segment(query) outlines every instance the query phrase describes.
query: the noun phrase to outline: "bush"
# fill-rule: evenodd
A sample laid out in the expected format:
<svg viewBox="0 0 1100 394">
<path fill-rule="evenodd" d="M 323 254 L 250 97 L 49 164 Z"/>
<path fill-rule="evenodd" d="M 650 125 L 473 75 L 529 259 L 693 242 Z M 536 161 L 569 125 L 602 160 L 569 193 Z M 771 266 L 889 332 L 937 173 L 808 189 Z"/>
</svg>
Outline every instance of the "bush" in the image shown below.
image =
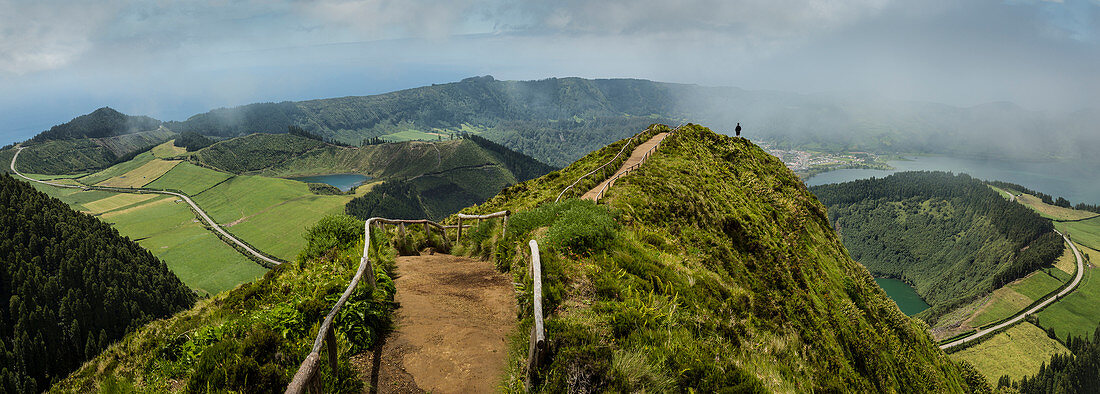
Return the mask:
<svg viewBox="0 0 1100 394">
<path fill-rule="evenodd" d="M 364 237 L 364 223 L 358 219 L 347 215 L 338 214 L 324 217 L 313 226 L 307 230 L 304 236 L 307 241 L 307 245 L 299 255 L 299 260 L 303 261 L 318 257 L 335 249 L 345 249 Z"/>
<path fill-rule="evenodd" d="M 554 223 L 549 230 L 547 238 L 549 243 L 554 247 L 564 252 L 570 252 L 581 255 L 590 255 L 608 247 L 614 238 L 617 228 L 617 224 L 607 208 L 601 207 L 590 201 L 584 201 L 588 203 L 578 204 L 563 213 Z"/>
</svg>

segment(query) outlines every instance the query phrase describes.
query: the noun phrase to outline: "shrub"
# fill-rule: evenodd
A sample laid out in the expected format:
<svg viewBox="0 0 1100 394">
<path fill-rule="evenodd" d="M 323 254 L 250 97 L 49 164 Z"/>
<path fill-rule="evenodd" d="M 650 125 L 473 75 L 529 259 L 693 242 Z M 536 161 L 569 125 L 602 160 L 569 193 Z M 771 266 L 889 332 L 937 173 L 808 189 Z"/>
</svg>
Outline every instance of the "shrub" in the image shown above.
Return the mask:
<svg viewBox="0 0 1100 394">
<path fill-rule="evenodd" d="M 338 214 L 324 217 L 313 226 L 307 230 L 304 236 L 307 241 L 307 245 L 299 255 L 299 260 L 303 261 L 313 258 L 319 257 L 328 252 L 335 249 L 344 249 L 363 238 L 364 232 L 364 223 L 358 219 L 347 215 Z"/>
<path fill-rule="evenodd" d="M 598 206 L 594 202 L 584 201 L 588 203 L 578 204 L 563 213 L 554 223 L 548 231 L 548 242 L 554 247 L 564 252 L 570 252 L 581 255 L 588 255 L 606 248 L 611 244 L 617 229 L 617 224 L 608 209 Z"/>
</svg>

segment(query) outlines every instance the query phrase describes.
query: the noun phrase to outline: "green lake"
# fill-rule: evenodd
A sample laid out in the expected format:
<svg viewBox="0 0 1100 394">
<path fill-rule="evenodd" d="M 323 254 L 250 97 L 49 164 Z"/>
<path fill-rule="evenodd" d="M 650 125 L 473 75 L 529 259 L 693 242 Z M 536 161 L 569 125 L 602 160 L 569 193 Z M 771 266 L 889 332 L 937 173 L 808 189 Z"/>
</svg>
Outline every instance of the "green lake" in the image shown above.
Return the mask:
<svg viewBox="0 0 1100 394">
<path fill-rule="evenodd" d="M 912 287 L 900 280 L 887 278 L 875 278 L 875 281 L 899 307 L 901 311 L 907 315 L 911 316 L 931 307 L 926 302 L 922 300 Z"/>
</svg>

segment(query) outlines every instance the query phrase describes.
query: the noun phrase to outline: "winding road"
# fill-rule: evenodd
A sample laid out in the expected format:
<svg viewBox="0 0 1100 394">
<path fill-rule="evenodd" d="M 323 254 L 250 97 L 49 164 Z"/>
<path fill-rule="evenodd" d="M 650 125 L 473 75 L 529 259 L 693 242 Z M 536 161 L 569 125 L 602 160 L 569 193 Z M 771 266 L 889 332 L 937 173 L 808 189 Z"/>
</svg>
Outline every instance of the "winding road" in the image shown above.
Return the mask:
<svg viewBox="0 0 1100 394">
<path fill-rule="evenodd" d="M 1018 315 L 997 325 L 977 331 L 975 334 L 941 345 L 940 349 L 946 349 L 972 341 L 1019 322 L 1029 315 L 1033 314 L 1074 290 L 1080 282 L 1083 276 L 1084 263 L 1081 253 L 1070 239 L 1060 232 L 1056 231 L 1070 246 L 1075 254 L 1077 265 L 1077 271 L 1072 283 L 1061 291 Z"/>
<path fill-rule="evenodd" d="M 260 253 L 245 243 L 241 241 L 226 231 L 211 218 L 195 203 L 186 195 L 175 192 L 141 188 L 120 188 L 110 187 L 62 184 L 30 178 L 20 173 L 16 168 L 16 160 L 24 147 L 19 146 L 14 155 L 10 167 L 13 173 L 24 179 L 35 182 L 56 187 L 67 188 L 74 188 L 86 190 L 99 190 L 124 193 L 150 193 L 170 195 L 178 197 L 190 205 L 208 225 L 224 237 L 254 256 L 259 259 L 275 265 L 279 265 L 283 263 L 270 258 Z"/>
</svg>

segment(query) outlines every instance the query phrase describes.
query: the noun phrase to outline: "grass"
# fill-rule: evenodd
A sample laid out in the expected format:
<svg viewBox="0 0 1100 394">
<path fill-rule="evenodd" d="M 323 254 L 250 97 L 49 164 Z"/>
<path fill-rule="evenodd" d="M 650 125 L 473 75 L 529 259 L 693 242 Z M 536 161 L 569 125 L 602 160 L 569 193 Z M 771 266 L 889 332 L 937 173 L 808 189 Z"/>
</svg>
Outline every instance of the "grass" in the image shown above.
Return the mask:
<svg viewBox="0 0 1100 394">
<path fill-rule="evenodd" d="M 1036 301 L 1045 297 L 1072 279 L 1073 275 L 1052 267 L 1047 267 L 1036 271 L 1001 288 L 994 291 L 992 296 L 980 313 L 974 316 L 971 325 L 978 327 L 1015 315 Z M 1067 252 L 1072 257 L 1072 250 L 1067 247 L 1062 259 Z"/>
<path fill-rule="evenodd" d="M 153 148 L 151 151 L 154 157 L 163 159 L 178 157 L 187 153 L 186 149 L 182 147 L 178 147 L 174 145 L 175 139 L 166 142 Z"/>
<path fill-rule="evenodd" d="M 1076 222 L 1067 222 L 1055 223 L 1057 228 L 1077 243 L 1093 249 L 1100 249 L 1100 217 Z"/>
<path fill-rule="evenodd" d="M 399 142 L 416 140 L 435 141 L 441 137 L 437 134 L 433 134 L 413 129 L 408 129 L 402 131 L 381 136 L 382 139 L 392 142 Z"/>
<path fill-rule="evenodd" d="M 158 195 L 152 194 L 142 194 L 118 193 L 99 200 L 84 203 L 83 205 L 87 211 L 93 214 L 99 214 L 142 203 L 154 198 L 158 197 Z"/>
<path fill-rule="evenodd" d="M 103 214 L 100 218 L 117 229 L 121 234 L 137 240 L 140 245 L 166 262 L 171 270 L 188 286 L 208 295 L 220 293 L 243 283 L 252 281 L 262 276 L 266 269 L 247 258 L 196 222 L 194 214 L 186 204 L 174 196 L 159 196 L 138 206 Z"/>
<path fill-rule="evenodd" d="M 949 355 L 953 360 L 968 361 L 994 386 L 1001 375 L 1009 375 L 1014 380 L 1018 380 L 1024 376 L 1036 374 L 1041 364 L 1049 362 L 1052 355 L 1060 353 L 1068 353 L 1068 349 L 1059 342 L 1048 337 L 1043 330 L 1028 322 L 1022 322 L 978 344 Z"/>
<path fill-rule="evenodd" d="M 124 174 L 138 168 L 155 159 L 151 152 L 143 152 L 131 160 L 121 163 L 115 165 L 78 179 L 82 183 L 88 185 L 93 185 Z"/>
<path fill-rule="evenodd" d="M 217 222 L 238 237 L 267 253 L 286 260 L 291 260 L 304 244 L 304 230 L 325 215 L 343 212 L 344 206 L 353 196 L 345 195 L 323 196 L 312 194 L 305 183 L 290 180 L 257 176 L 237 176 L 192 198 Z"/>
<path fill-rule="evenodd" d="M 123 174 L 98 183 L 97 186 L 139 188 L 155 180 L 163 175 L 181 162 L 177 160 L 171 161 L 168 160 L 154 159 L 141 166 L 134 169 Z"/>
<path fill-rule="evenodd" d="M 1100 319 L 1100 276 L 1096 276 L 1096 268 L 1088 263 L 1094 255 L 1100 260 L 1100 251 L 1077 244 L 1083 255 L 1088 256 L 1082 280 L 1077 289 L 1038 313 L 1039 324 L 1044 327 L 1053 328 L 1060 339 L 1065 340 L 1069 335 L 1078 336 L 1091 335 Z"/>
<path fill-rule="evenodd" d="M 1027 194 L 1021 194 L 1018 198 L 1019 202 L 1034 210 L 1042 216 L 1052 219 L 1061 221 L 1068 220 L 1078 220 L 1100 216 L 1096 213 L 1051 205 L 1043 202 L 1040 198 Z"/>
<path fill-rule="evenodd" d="M 183 191 L 186 195 L 195 196 L 219 183 L 231 178 L 233 175 L 204 168 L 188 163 L 180 163 L 158 179 L 146 185 L 145 187 L 167 189 L 175 189 Z"/>
<path fill-rule="evenodd" d="M 1007 200 L 1011 200 L 1013 194 L 1005 190 L 991 185 L 986 185 L 1000 194 L 1001 194 L 1001 196 Z"/>
</svg>

